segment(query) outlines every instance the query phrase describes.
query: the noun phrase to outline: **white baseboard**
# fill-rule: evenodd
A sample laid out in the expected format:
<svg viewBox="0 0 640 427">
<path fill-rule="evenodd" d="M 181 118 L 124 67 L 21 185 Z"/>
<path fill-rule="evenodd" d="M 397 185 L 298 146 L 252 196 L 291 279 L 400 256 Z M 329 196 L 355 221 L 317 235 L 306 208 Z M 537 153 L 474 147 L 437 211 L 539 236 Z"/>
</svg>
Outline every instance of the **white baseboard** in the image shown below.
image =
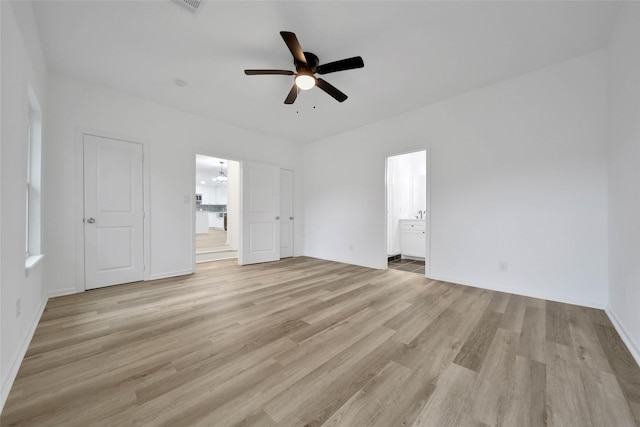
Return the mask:
<svg viewBox="0 0 640 427">
<path fill-rule="evenodd" d="M 69 288 L 60 290 L 56 290 L 47 294 L 49 298 L 51 298 L 68 295 L 74 294 L 78 292 L 77 288 L 73 287 L 74 288 Z"/>
<path fill-rule="evenodd" d="M 15 358 L 12 362 L 7 376 L 1 386 L 0 405 L 0 412 L 1 412 L 8 397 L 10 391 L 27 350 L 30 344 L 48 301 L 48 297 L 44 297 L 40 305 L 36 311 L 31 323 L 18 352 Z"/>
<path fill-rule="evenodd" d="M 633 342 L 630 338 L 628 334 L 622 324 L 618 319 L 615 314 L 610 307 L 606 307 L 605 311 L 619 335 L 632 355 L 639 367 L 640 365 L 640 350 Z"/>
<path fill-rule="evenodd" d="M 509 293 L 529 297 L 547 300 L 599 309 L 605 309 L 606 305 L 602 302 L 570 297 L 559 295 L 540 292 L 517 289 L 489 284 L 469 281 L 465 279 L 460 279 L 453 277 L 448 277 L 430 274 L 426 278 L 442 281 L 495 291 Z"/>
<path fill-rule="evenodd" d="M 154 274 L 149 275 L 148 279 L 145 280 L 154 280 L 167 278 L 188 275 L 193 274 L 194 271 L 190 269 L 185 269 L 183 270 L 179 270 L 171 272 L 160 273 Z"/>
</svg>

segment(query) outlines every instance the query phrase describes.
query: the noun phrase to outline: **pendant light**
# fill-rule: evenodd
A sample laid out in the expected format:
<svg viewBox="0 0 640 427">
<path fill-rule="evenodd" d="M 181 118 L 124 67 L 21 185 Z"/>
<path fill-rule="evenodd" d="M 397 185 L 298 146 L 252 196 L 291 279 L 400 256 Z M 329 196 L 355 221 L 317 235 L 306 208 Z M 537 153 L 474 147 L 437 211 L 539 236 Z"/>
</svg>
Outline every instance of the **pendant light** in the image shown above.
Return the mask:
<svg viewBox="0 0 640 427">
<path fill-rule="evenodd" d="M 221 161 L 220 164 L 220 171 L 216 178 L 216 182 L 219 183 L 223 184 L 227 183 L 228 178 L 226 174 L 223 171 L 223 163 L 225 163 Z"/>
</svg>

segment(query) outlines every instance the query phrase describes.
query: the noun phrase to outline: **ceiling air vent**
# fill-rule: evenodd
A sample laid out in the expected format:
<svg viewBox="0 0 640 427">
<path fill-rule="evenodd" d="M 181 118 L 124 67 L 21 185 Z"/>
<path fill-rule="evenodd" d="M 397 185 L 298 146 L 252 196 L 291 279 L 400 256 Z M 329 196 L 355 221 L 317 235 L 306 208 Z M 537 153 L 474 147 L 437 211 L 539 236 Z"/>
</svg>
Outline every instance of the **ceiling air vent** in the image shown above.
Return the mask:
<svg viewBox="0 0 640 427">
<path fill-rule="evenodd" d="M 183 9 L 189 12 L 194 15 L 197 13 L 203 2 L 203 0 L 169 0 L 173 3 L 179 6 Z"/>
</svg>

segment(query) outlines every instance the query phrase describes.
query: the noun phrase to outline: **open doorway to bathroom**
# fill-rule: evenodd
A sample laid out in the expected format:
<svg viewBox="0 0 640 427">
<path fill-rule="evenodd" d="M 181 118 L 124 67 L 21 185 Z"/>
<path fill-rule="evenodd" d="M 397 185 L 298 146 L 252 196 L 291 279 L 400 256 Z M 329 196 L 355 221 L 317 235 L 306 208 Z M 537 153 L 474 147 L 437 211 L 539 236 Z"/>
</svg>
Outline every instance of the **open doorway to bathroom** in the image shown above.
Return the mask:
<svg viewBox="0 0 640 427">
<path fill-rule="evenodd" d="M 428 260 L 428 222 L 427 150 L 386 157 L 387 228 L 387 252 L 388 268 L 407 271 L 425 275 L 427 270 L 426 260 Z"/>
<path fill-rule="evenodd" d="M 222 259 L 237 258 L 239 234 L 239 197 L 240 191 L 239 184 L 239 163 L 231 160 L 196 154 L 195 181 L 195 237 L 196 263 L 212 261 Z"/>
</svg>

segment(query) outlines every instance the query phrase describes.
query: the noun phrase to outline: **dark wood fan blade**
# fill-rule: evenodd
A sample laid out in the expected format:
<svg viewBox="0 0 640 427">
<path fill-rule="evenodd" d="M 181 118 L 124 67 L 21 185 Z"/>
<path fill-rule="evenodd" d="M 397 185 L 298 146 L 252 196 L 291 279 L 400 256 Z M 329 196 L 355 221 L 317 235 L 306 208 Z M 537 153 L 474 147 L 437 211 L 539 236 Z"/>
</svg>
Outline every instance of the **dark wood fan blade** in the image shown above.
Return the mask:
<svg viewBox="0 0 640 427">
<path fill-rule="evenodd" d="M 361 57 L 357 56 L 321 65 L 316 68 L 316 72 L 319 74 L 324 74 L 353 69 L 360 68 L 364 67 L 364 63 Z"/>
<path fill-rule="evenodd" d="M 316 78 L 316 84 L 319 88 L 327 93 L 334 98 L 339 102 L 345 101 L 349 97 L 335 87 L 324 80 L 320 78 Z"/>
<path fill-rule="evenodd" d="M 251 69 L 247 70 L 244 70 L 245 74 L 248 75 L 292 75 L 296 74 L 292 71 L 286 70 L 278 70 L 258 69 Z"/>
<path fill-rule="evenodd" d="M 290 91 L 284 102 L 286 104 L 293 104 L 295 101 L 297 97 L 298 93 L 298 88 L 296 84 L 294 82 L 293 86 Z"/>
<path fill-rule="evenodd" d="M 281 31 L 280 33 L 282 37 L 293 56 L 296 61 L 305 64 L 307 63 L 304 53 L 298 40 L 294 33 L 285 31 Z"/>
</svg>

